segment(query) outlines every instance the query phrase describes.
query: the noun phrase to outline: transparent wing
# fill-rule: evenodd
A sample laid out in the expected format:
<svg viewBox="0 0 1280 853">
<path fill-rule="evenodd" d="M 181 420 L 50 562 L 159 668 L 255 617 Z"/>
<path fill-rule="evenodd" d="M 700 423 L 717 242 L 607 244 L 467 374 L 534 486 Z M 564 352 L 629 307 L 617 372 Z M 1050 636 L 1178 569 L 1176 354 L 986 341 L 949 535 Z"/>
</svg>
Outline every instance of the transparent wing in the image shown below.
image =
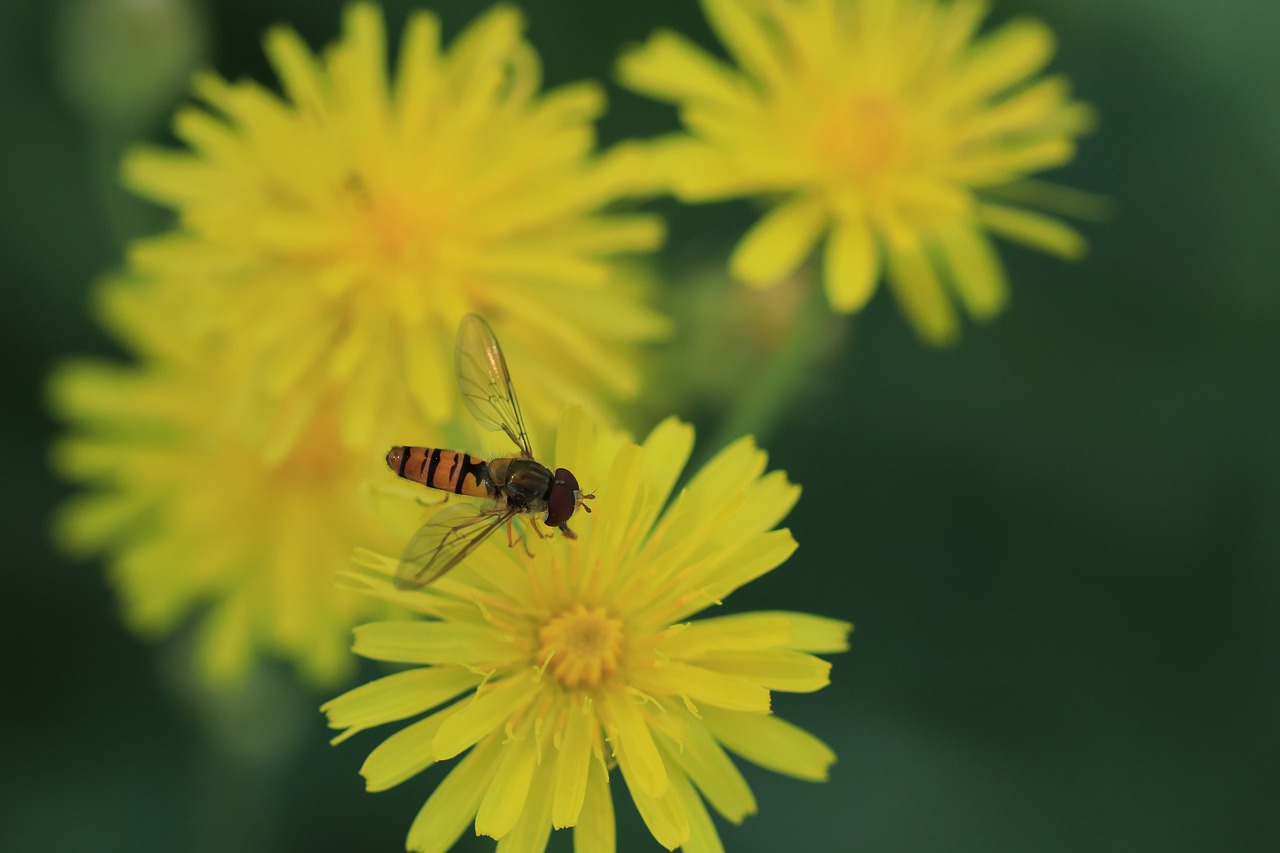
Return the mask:
<svg viewBox="0 0 1280 853">
<path fill-rule="evenodd" d="M 457 337 L 455 365 L 460 390 L 468 409 L 477 422 L 487 429 L 505 432 L 518 447 L 523 458 L 533 458 L 527 433 L 505 359 L 492 329 L 482 317 L 473 313 L 465 316 L 460 324 Z"/>
<path fill-rule="evenodd" d="M 403 551 L 395 576 L 395 587 L 403 590 L 416 589 L 434 581 L 458 564 L 482 542 L 515 514 L 516 510 L 495 506 L 484 508 L 469 503 L 453 505 L 442 510 L 420 528 Z"/>
</svg>

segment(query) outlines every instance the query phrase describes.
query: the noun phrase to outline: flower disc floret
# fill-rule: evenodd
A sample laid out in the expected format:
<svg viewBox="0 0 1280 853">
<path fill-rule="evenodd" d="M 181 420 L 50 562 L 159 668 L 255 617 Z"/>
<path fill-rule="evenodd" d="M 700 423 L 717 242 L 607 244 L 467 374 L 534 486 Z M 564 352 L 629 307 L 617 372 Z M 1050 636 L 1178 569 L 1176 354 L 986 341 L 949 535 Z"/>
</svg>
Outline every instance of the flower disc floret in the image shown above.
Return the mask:
<svg viewBox="0 0 1280 853">
<path fill-rule="evenodd" d="M 610 617 L 604 607 L 598 606 L 588 609 L 583 603 L 578 603 L 569 610 L 550 619 L 539 631 L 540 648 L 539 653 L 552 674 L 563 686 L 573 688 L 593 688 L 618 671 L 624 638 L 621 620 Z"/>
</svg>

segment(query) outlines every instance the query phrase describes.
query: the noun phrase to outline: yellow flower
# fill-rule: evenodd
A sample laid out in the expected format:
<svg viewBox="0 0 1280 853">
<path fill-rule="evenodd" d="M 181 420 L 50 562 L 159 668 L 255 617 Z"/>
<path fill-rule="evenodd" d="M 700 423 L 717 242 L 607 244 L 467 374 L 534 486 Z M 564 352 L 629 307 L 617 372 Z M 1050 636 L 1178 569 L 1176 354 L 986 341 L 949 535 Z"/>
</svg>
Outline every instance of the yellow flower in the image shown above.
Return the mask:
<svg viewBox="0 0 1280 853">
<path fill-rule="evenodd" d="M 800 494 L 781 472 L 764 474 L 766 458 L 747 438 L 720 452 L 667 507 L 666 503 L 692 447 L 692 429 L 671 419 L 659 425 L 641 446 L 597 429 L 583 410 L 574 408 L 561 421 L 554 461 L 598 493 L 591 514 L 574 515 L 578 540 L 531 538 L 532 558 L 497 534 L 443 578 L 420 591 L 400 592 L 389 582 L 398 560 L 361 550 L 349 584 L 429 618 L 422 621 L 376 622 L 356 629 L 355 652 L 372 659 L 421 665 L 356 688 L 324 705 L 331 727 L 345 729 L 336 742 L 366 728 L 431 712 L 392 735 L 373 751 L 361 769 L 370 791 L 384 791 L 435 763 L 467 753 L 427 800 L 407 835 L 410 850 L 447 850 L 474 819 L 476 833 L 503 839 L 503 850 L 544 850 L 552 828 L 575 827 L 576 850 L 611 851 L 616 845 L 609 772 L 616 766 L 652 836 L 667 848 L 721 849 L 704 801 L 735 823 L 757 810 L 754 797 L 726 749 L 767 768 L 804 779 L 823 780 L 835 755 L 815 737 L 770 714 L 771 691 L 810 692 L 827 685 L 830 665 L 810 653 L 845 651 L 849 624 L 812 615 L 778 611 L 689 619 L 784 562 L 796 546 L 788 530 L 773 530 Z"/>
<path fill-rule="evenodd" d="M 984 37 L 975 35 L 986 8 L 981 0 L 849 0 L 702 0 L 708 19 L 738 67 L 726 65 L 674 32 L 662 31 L 621 60 L 620 75 L 628 86 L 678 105 L 688 133 L 656 142 L 656 154 L 678 197 L 691 202 L 755 195 L 773 204 L 736 247 L 729 266 L 735 276 L 753 286 L 770 286 L 791 274 L 824 238 L 824 281 L 830 304 L 842 313 L 861 310 L 883 274 L 918 335 L 933 343 L 948 341 L 959 332 L 952 295 L 976 318 L 992 317 L 1007 301 L 1007 283 L 988 234 L 994 234 L 1068 258 L 1080 257 L 1085 247 L 1079 234 L 1055 218 L 1027 209 L 1026 203 L 1048 207 L 1073 198 L 1071 192 L 1028 181 L 1025 176 L 1072 160 L 1076 138 L 1093 123 L 1090 109 L 1069 99 L 1068 82 L 1060 76 L 1037 77 L 1053 53 L 1053 34 L 1040 22 L 1019 19 Z"/>
<path fill-rule="evenodd" d="M 286 404 L 294 415 L 286 424 L 251 421 L 273 456 L 281 456 L 302 433 L 311 413 L 331 404 L 344 442 L 359 449 L 386 440 L 384 425 L 406 407 L 440 424 L 454 411 L 452 337 L 462 315 L 475 310 L 492 322 L 506 348 L 532 420 L 550 424 L 566 400 L 597 403 L 602 393 L 632 394 L 639 382 L 626 345 L 661 335 L 666 325 L 617 280 L 613 263 L 618 254 L 651 250 L 661 239 L 661 223 L 650 215 L 606 215 L 601 208 L 639 188 L 641 155 L 625 148 L 596 157 L 593 121 L 605 108 L 602 89 L 584 82 L 540 94 L 540 64 L 515 9 L 493 8 L 442 51 L 438 20 L 426 11 L 411 14 L 391 81 L 383 19 L 371 4 L 350 6 L 341 40 L 318 58 L 293 31 L 278 27 L 266 37 L 266 50 L 282 82 L 283 97 L 251 81 L 230 83 L 208 73 L 197 78 L 196 93 L 207 106 L 180 111 L 173 128 L 190 151 L 143 149 L 126 160 L 126 179 L 136 190 L 179 211 L 181 231 L 135 245 L 129 256 L 133 273 L 182 287 L 203 336 L 232 338 L 254 412 L 266 413 Z"/>
<path fill-rule="evenodd" d="M 104 289 L 104 308 L 113 331 L 139 356 L 139 365 L 128 367 L 88 361 L 62 365 L 49 386 L 54 406 L 74 429 L 54 447 L 54 464 L 67 476 L 86 485 L 86 492 L 69 502 L 58 519 L 58 539 L 72 550 L 110 555 L 110 571 L 131 626 L 146 635 L 167 635 L 193 614 L 199 614 L 198 656 L 202 675 L 216 685 L 239 680 L 260 653 L 289 659 L 312 681 L 330 685 L 350 672 L 349 629 L 358 621 L 386 611 L 366 599 L 335 587 L 333 580 L 356 541 L 393 541 L 359 485 L 382 465 L 380 454 L 354 454 L 337 439 L 337 415 L 329 408 L 307 421 L 289 452 L 271 462 L 227 427 L 228 400 L 234 398 L 236 383 L 175 321 L 166 303 L 181 297 L 175 290 L 155 292 L 124 281 Z"/>
</svg>

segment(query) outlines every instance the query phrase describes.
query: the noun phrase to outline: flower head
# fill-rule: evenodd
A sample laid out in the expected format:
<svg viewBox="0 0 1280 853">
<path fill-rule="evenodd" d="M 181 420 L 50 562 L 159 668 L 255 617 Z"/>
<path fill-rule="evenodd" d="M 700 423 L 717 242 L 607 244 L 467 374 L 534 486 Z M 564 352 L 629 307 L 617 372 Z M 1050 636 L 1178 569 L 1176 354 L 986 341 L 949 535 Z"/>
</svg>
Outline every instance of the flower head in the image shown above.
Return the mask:
<svg viewBox="0 0 1280 853">
<path fill-rule="evenodd" d="M 197 77 L 196 93 L 206 106 L 181 110 L 173 127 L 190 151 L 143 149 L 126 160 L 126 178 L 136 190 L 180 212 L 181 231 L 136 245 L 129 255 L 133 272 L 182 287 L 205 336 L 233 338 L 257 411 L 273 411 L 285 397 L 300 415 L 333 405 L 341 438 L 356 449 L 387 438 L 379 428 L 407 406 L 438 424 L 453 414 L 452 335 L 464 313 L 479 311 L 499 330 L 535 421 L 551 422 L 565 400 L 596 402 L 602 393 L 630 394 L 638 382 L 626 345 L 660 335 L 665 323 L 617 280 L 613 260 L 618 254 L 650 250 L 661 239 L 661 224 L 649 215 L 606 215 L 601 209 L 638 187 L 638 154 L 623 149 L 596 157 L 593 122 L 605 105 L 600 86 L 581 82 L 542 95 L 539 59 L 521 35 L 521 17 L 511 7 L 497 6 L 442 50 L 437 18 L 423 11 L 411 14 L 390 81 L 383 19 L 371 4 L 357 4 L 347 11 L 343 39 L 317 58 L 291 29 L 277 28 L 266 37 L 266 50 L 282 81 L 283 96 L 250 81 L 229 83 L 210 73 Z M 285 424 L 256 423 L 274 455 L 284 454 L 309 420 L 299 415 Z"/>
<path fill-rule="evenodd" d="M 129 624 L 146 635 L 164 635 L 198 613 L 200 674 L 215 685 L 237 681 L 261 655 L 288 659 L 314 682 L 330 685 L 349 672 L 348 633 L 353 622 L 383 612 L 375 603 L 334 586 L 333 579 L 355 541 L 391 540 L 360 484 L 382 464 L 378 454 L 356 454 L 338 440 L 337 414 L 327 406 L 307 420 L 289 451 L 271 461 L 230 427 L 238 381 L 176 324 L 168 303 L 182 296 L 175 291 L 154 291 L 125 280 L 102 289 L 109 325 L 140 359 L 134 367 L 86 361 L 62 365 L 49 386 L 54 407 L 73 428 L 54 448 L 54 464 L 68 477 L 84 484 L 87 490 L 64 506 L 58 521 L 59 540 L 75 551 L 106 554 Z"/>
<path fill-rule="evenodd" d="M 849 0 L 702 0 L 708 19 L 738 67 L 726 65 L 674 32 L 660 32 L 621 60 L 621 79 L 639 91 L 678 104 L 688 133 L 657 142 L 656 152 L 677 196 L 694 202 L 748 196 L 770 199 L 773 206 L 737 245 L 729 264 L 735 276 L 754 286 L 768 286 L 790 275 L 825 236 L 824 279 L 829 301 L 840 312 L 861 310 L 885 270 L 889 285 L 918 334 L 933 343 L 952 339 L 959 328 L 949 292 L 977 319 L 995 315 L 1008 298 L 1004 274 L 988 235 L 992 233 L 1072 259 L 1083 252 L 1083 239 L 1060 221 L 1007 200 L 1048 205 L 1065 192 L 1021 179 L 1073 159 L 1075 139 L 1093 123 L 1089 108 L 1070 100 L 1067 80 L 1056 76 L 1036 78 L 1053 54 L 1053 34 L 1037 21 L 1015 20 L 988 37 L 975 35 L 986 8 L 982 0 Z"/>
<path fill-rule="evenodd" d="M 750 761 L 800 778 L 822 780 L 835 756 L 820 740 L 770 714 L 770 691 L 812 692 L 828 684 L 829 664 L 810 653 L 844 651 L 849 624 L 788 611 L 689 619 L 782 563 L 796 546 L 788 531 L 771 529 L 790 510 L 800 491 L 779 472 L 764 474 L 766 456 L 745 439 L 720 452 L 667 507 L 666 503 L 693 444 L 691 428 L 669 419 L 640 444 L 598 431 L 581 409 L 571 409 L 561 421 L 555 463 L 574 471 L 582 484 L 598 484 L 592 513 L 574 521 L 580 538 L 531 538 L 532 559 L 495 535 L 449 574 L 419 592 L 398 592 L 389 581 L 396 559 L 362 551 L 349 581 L 369 593 L 430 617 L 427 621 L 377 622 L 356 629 L 355 651 L 368 658 L 421 665 L 357 688 L 325 705 L 331 727 L 346 729 L 337 741 L 366 728 L 430 712 L 378 745 L 361 769 L 370 790 L 388 789 L 437 762 L 466 754 L 425 803 L 408 835 L 408 848 L 423 851 L 447 850 L 473 819 L 477 833 L 504 839 L 524 850 L 543 850 L 552 828 L 575 827 L 578 849 L 614 850 L 614 823 L 609 786 L 616 766 L 652 835 L 667 848 L 716 849 L 719 841 L 703 800 L 734 823 L 755 811 L 754 797 L 725 748 Z"/>
</svg>

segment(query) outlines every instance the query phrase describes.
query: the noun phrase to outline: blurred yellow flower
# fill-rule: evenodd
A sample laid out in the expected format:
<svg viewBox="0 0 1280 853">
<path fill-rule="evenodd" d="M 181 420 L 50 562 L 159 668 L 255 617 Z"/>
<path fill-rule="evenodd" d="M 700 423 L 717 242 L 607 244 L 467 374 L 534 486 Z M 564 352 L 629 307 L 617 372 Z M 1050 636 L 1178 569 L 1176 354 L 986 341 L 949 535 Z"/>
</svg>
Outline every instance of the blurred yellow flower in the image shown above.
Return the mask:
<svg viewBox="0 0 1280 853">
<path fill-rule="evenodd" d="M 133 272 L 183 287 L 204 336 L 230 338 L 253 405 L 248 430 L 278 459 L 303 435 L 313 411 L 332 405 L 341 437 L 353 449 L 386 439 L 384 425 L 406 406 L 433 422 L 447 421 L 454 408 L 452 344 L 458 321 L 469 310 L 483 314 L 503 338 L 533 419 L 551 425 L 566 400 L 597 404 L 602 393 L 631 395 L 639 382 L 625 345 L 662 335 L 667 324 L 616 279 L 615 256 L 651 250 L 662 239 L 661 221 L 643 214 L 608 215 L 601 209 L 645 184 L 641 154 L 623 147 L 597 157 L 593 121 L 605 107 L 602 89 L 594 83 L 572 84 L 541 95 L 540 63 L 513 8 L 498 5 L 441 51 L 438 19 L 425 11 L 410 15 L 391 82 L 383 17 L 371 4 L 348 8 L 342 40 L 317 58 L 291 29 L 270 31 L 265 48 L 284 85 L 282 97 L 251 81 L 229 83 L 210 73 L 197 77 L 196 92 L 208 107 L 180 111 L 173 128 L 191 151 L 144 149 L 127 158 L 125 173 L 132 188 L 180 212 L 180 231 L 135 245 L 129 255 Z M 287 402 L 289 419 L 267 420 Z"/>
<path fill-rule="evenodd" d="M 202 676 L 216 685 L 239 680 L 260 653 L 290 659 L 314 683 L 332 684 L 351 670 L 348 632 L 355 621 L 384 611 L 333 584 L 355 541 L 388 540 L 389 532 L 369 507 L 360 483 L 381 465 L 380 454 L 358 454 L 344 448 L 336 434 L 336 418 L 330 409 L 310 420 L 287 455 L 270 462 L 228 429 L 228 399 L 235 396 L 234 378 L 217 367 L 173 318 L 165 296 L 131 282 L 117 282 L 103 289 L 103 304 L 112 330 L 139 356 L 139 365 L 128 367 L 88 361 L 62 365 L 49 386 L 54 407 L 73 428 L 54 448 L 54 466 L 87 489 L 63 508 L 57 524 L 58 539 L 73 551 L 110 555 L 110 571 L 130 625 L 150 636 L 168 634 L 195 614 L 199 619 L 198 655 Z"/>
<path fill-rule="evenodd" d="M 840 312 L 860 311 L 883 273 L 902 309 L 922 339 L 939 344 L 957 336 L 959 323 L 949 293 L 976 319 L 994 316 L 1007 301 L 1007 283 L 988 234 L 995 234 L 1070 259 L 1084 253 L 1082 236 L 1058 220 L 1025 206 L 1050 207 L 1067 192 L 1027 180 L 1025 176 L 1072 160 L 1077 137 L 1093 125 L 1091 109 L 1070 99 L 1068 82 L 1060 76 L 1038 77 L 1053 53 L 1053 36 L 1046 26 L 1033 20 L 1015 20 L 986 36 L 975 35 L 987 8 L 982 0 L 849 0 L 703 0 L 704 11 L 737 67 L 724 64 L 675 32 L 660 31 L 619 63 L 622 82 L 641 92 L 678 104 L 688 134 L 658 140 L 654 151 L 677 196 L 691 202 L 754 195 L 773 205 L 736 247 L 729 265 L 736 278 L 764 288 L 792 274 L 824 237 L 824 281 L 830 304 Z"/>
<path fill-rule="evenodd" d="M 446 851 L 474 819 L 476 833 L 503 839 L 503 849 L 544 850 L 552 828 L 575 827 L 575 849 L 606 852 L 616 849 L 610 769 L 618 767 L 642 818 L 655 838 L 668 849 L 721 850 L 705 801 L 733 823 L 756 811 L 754 796 L 724 748 L 767 768 L 804 779 L 824 780 L 835 755 L 815 737 L 769 714 L 771 691 L 812 692 L 827 685 L 830 664 L 810 654 L 845 651 L 849 624 L 803 613 L 761 612 L 688 620 L 785 561 L 796 546 L 788 530 L 773 530 L 800 494 L 781 472 L 765 473 L 766 456 L 745 438 L 722 451 L 666 506 L 693 444 L 692 428 L 671 419 L 657 426 L 642 445 L 599 430 L 582 409 L 572 408 L 560 423 L 555 460 L 597 493 L 593 513 L 574 516 L 579 540 L 531 538 L 532 559 L 496 535 L 442 579 L 419 591 L 398 592 L 390 581 L 398 559 L 362 550 L 347 582 L 380 599 L 423 614 L 428 620 L 371 623 L 356 629 L 355 652 L 371 659 L 421 665 L 354 689 L 324 705 L 331 727 L 345 729 L 335 743 L 358 731 L 436 710 L 392 735 L 371 753 L 361 771 L 371 792 L 396 786 L 434 763 L 467 753 L 429 798 L 409 831 L 407 848 L 420 851 Z"/>
<path fill-rule="evenodd" d="M 88 488 L 60 516 L 57 535 L 69 548 L 106 555 L 131 625 L 154 636 L 172 631 L 188 616 L 200 619 L 202 671 L 215 682 L 236 679 L 261 654 L 285 657 L 318 682 L 331 683 L 350 670 L 349 628 L 381 612 L 370 600 L 333 587 L 356 542 L 370 544 L 389 534 L 367 504 L 377 496 L 361 483 L 395 480 L 382 462 L 388 445 L 409 439 L 450 445 L 464 440 L 454 411 L 453 340 L 460 316 L 477 309 L 501 332 L 534 429 L 551 423 L 566 399 L 599 407 L 601 394 L 634 392 L 637 378 L 629 345 L 664 333 L 667 322 L 642 304 L 634 277 L 618 273 L 616 255 L 652 249 L 661 238 L 661 223 L 645 215 L 605 215 L 601 208 L 639 187 L 641 155 L 623 150 L 596 157 L 592 122 L 604 106 L 596 84 L 569 85 L 542 96 L 538 61 L 510 7 L 493 8 L 441 52 L 438 21 L 426 12 L 410 16 L 393 83 L 389 85 L 383 21 L 372 5 L 357 4 L 347 11 L 344 37 L 319 59 L 290 30 L 276 29 L 267 38 L 267 50 L 283 81 L 284 98 L 252 82 L 228 83 L 206 73 L 195 86 L 208 108 L 183 109 L 174 126 L 190 151 L 142 150 L 124 167 L 131 186 L 179 211 L 179 229 L 130 246 L 125 280 L 103 291 L 109 326 L 139 363 L 131 368 L 84 362 L 60 368 L 50 385 L 54 404 L 72 430 L 54 451 L 59 469 Z"/>
</svg>

